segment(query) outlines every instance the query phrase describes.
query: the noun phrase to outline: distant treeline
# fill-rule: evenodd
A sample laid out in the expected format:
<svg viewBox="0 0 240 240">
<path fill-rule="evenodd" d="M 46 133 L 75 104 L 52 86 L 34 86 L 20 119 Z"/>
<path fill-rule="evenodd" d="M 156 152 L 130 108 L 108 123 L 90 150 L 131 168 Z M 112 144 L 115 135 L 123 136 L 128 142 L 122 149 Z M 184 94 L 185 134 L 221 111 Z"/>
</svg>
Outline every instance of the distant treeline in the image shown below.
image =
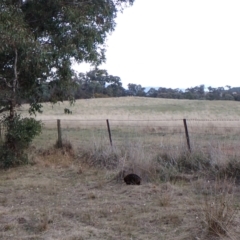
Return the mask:
<svg viewBox="0 0 240 240">
<path fill-rule="evenodd" d="M 122 85 L 121 79 L 117 76 L 109 75 L 106 70 L 95 69 L 90 71 L 86 73 L 80 73 L 75 75 L 73 79 L 73 88 L 65 89 L 61 89 L 61 91 L 65 91 L 67 97 L 72 95 L 75 99 L 96 98 L 116 97 L 127 96 L 136 96 L 143 97 L 160 98 L 183 99 L 215 100 L 231 100 L 240 101 L 240 87 L 231 88 L 231 86 L 219 87 L 215 88 L 211 87 L 211 86 L 207 88 L 203 85 L 188 88 L 184 90 L 177 88 L 176 89 L 160 87 L 158 88 L 151 88 L 147 90 L 139 84 L 129 83 L 126 90 Z M 44 101 L 54 98 L 60 89 L 51 87 L 51 83 L 49 83 L 49 87 L 45 86 L 45 97 Z"/>
<path fill-rule="evenodd" d="M 158 89 L 150 88 L 146 93 L 146 97 L 168 98 L 177 99 L 188 99 L 209 100 L 231 100 L 240 101 L 240 87 L 231 88 L 230 86 L 213 88 L 211 86 L 206 89 L 204 85 L 194 86 L 196 87 L 187 88 L 186 90 L 166 88 L 160 87 Z"/>
</svg>

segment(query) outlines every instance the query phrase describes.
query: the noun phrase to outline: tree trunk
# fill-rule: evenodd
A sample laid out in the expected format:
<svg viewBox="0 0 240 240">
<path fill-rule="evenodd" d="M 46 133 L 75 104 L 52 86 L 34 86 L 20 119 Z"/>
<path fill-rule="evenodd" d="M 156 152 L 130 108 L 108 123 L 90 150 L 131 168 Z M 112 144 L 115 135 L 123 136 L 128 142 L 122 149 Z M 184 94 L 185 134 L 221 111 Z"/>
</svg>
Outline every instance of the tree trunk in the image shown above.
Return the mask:
<svg viewBox="0 0 240 240">
<path fill-rule="evenodd" d="M 18 58 L 18 53 L 16 48 L 15 47 L 15 52 L 14 69 L 14 78 L 12 84 L 12 94 L 11 98 L 9 102 L 10 106 L 10 112 L 9 119 L 12 120 L 13 120 L 16 114 L 16 90 L 18 82 L 17 64 Z"/>
</svg>

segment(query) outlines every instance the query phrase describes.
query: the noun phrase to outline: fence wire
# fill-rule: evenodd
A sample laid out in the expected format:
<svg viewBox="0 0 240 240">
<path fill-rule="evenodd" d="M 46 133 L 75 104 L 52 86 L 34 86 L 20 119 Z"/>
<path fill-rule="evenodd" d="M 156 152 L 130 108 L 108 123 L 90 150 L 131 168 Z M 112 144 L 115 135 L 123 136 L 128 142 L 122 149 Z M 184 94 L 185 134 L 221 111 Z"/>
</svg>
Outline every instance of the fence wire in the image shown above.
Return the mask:
<svg viewBox="0 0 240 240">
<path fill-rule="evenodd" d="M 177 151 L 188 148 L 187 147 L 186 133 L 184 128 L 183 119 L 145 120 L 115 120 L 109 119 L 111 137 L 113 146 L 121 146 L 136 143 L 140 143 L 145 147 L 149 149 L 153 149 Z M 190 146 L 192 150 L 198 149 L 204 151 L 219 151 L 223 154 L 229 156 L 240 156 L 240 120 L 228 120 L 216 119 L 212 120 L 200 119 L 186 119 L 190 143 Z M 68 141 L 76 147 L 99 143 L 99 142 L 110 145 L 109 135 L 106 120 L 102 119 L 90 120 L 77 120 L 61 119 L 61 128 L 63 141 Z M 58 138 L 57 124 L 57 120 L 43 120 L 43 127 L 42 134 L 35 139 L 33 144 L 43 147 L 47 147 L 55 144 Z"/>
</svg>

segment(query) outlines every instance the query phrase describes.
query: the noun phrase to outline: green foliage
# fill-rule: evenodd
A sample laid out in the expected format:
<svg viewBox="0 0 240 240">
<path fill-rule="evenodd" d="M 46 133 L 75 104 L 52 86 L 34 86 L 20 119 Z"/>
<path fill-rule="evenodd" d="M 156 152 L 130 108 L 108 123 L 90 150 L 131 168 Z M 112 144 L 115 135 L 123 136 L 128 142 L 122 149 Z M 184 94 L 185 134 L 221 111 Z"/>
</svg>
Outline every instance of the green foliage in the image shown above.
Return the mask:
<svg viewBox="0 0 240 240">
<path fill-rule="evenodd" d="M 125 91 L 125 90 L 122 86 L 121 79 L 117 76 L 109 75 L 107 71 L 102 69 L 95 68 L 95 69 L 90 71 L 85 74 L 80 72 L 77 76 L 76 74 L 74 80 L 76 82 L 77 88 L 76 86 L 75 97 L 76 99 L 81 98 L 102 97 L 114 97 L 123 96 Z"/>
<path fill-rule="evenodd" d="M 67 114 L 72 114 L 72 111 L 67 108 L 64 108 L 64 113 Z"/>
<path fill-rule="evenodd" d="M 34 114 L 41 112 L 42 102 L 47 99 L 54 103 L 58 101 L 69 100 L 73 103 L 74 97 L 74 89 L 76 85 L 73 77 L 74 73 L 71 67 L 73 61 L 78 63 L 87 62 L 97 66 L 105 61 L 105 42 L 107 35 L 113 31 L 115 27 L 115 20 L 118 11 L 121 11 L 127 4 L 132 4 L 134 0 L 100 0 L 96 1 L 70 0 L 40 0 L 36 1 L 26 0 L 0 0 L 0 7 L 0 113 L 9 112 L 9 116 L 4 117 L 3 123 L 6 127 L 7 131 L 6 138 L 0 153 L 0 162 L 3 167 L 7 167 L 17 165 L 25 161 L 24 151 L 29 145 L 32 140 L 41 130 L 41 124 L 31 118 L 20 119 L 20 116 L 16 115 L 16 108 L 24 102 L 30 103 L 29 113 Z M 96 87 L 95 83 L 91 86 L 93 95 Z"/>
<path fill-rule="evenodd" d="M 27 162 L 27 154 L 26 156 L 25 151 L 34 138 L 34 137 L 40 134 L 42 125 L 40 121 L 38 121 L 33 118 L 25 118 L 21 119 L 19 114 L 9 121 L 9 118 L 5 118 L 2 122 L 3 125 L 7 130 L 4 143 L 0 147 L 0 166 L 5 168 L 23 164 Z"/>
<path fill-rule="evenodd" d="M 128 90 L 130 95 L 135 96 L 146 96 L 145 89 L 146 88 L 144 88 L 140 85 L 135 84 L 131 83 L 129 83 L 128 86 Z"/>
<path fill-rule="evenodd" d="M 69 0 L 43 0 L 35 1 L 27 0 L 23 1 L 7 0 L 3 0 L 0 4 L 0 84 L 0 112 L 10 111 L 12 116 L 14 111 L 15 107 L 26 101 L 30 103 L 30 107 L 29 111 L 34 114 L 41 111 L 41 103 L 47 97 L 51 102 L 55 103 L 58 101 L 68 100 L 72 101 L 74 96 L 74 90 L 75 85 L 73 79 L 74 72 L 71 68 L 71 63 L 74 61 L 78 63 L 87 62 L 97 66 L 105 61 L 105 42 L 107 35 L 113 31 L 116 25 L 115 20 L 118 11 L 122 11 L 124 7 L 132 4 L 134 0 L 112 0 L 108 1 L 102 0 L 95 1 Z M 91 86 L 94 90 L 95 86 Z"/>
<path fill-rule="evenodd" d="M 5 145 L 1 145 L 0 148 L 0 168 L 7 168 L 20 165 L 26 164 L 28 161 L 27 155 L 23 152 L 21 154 L 17 153 L 17 154 L 10 149 L 5 147 L 7 146 Z"/>
</svg>

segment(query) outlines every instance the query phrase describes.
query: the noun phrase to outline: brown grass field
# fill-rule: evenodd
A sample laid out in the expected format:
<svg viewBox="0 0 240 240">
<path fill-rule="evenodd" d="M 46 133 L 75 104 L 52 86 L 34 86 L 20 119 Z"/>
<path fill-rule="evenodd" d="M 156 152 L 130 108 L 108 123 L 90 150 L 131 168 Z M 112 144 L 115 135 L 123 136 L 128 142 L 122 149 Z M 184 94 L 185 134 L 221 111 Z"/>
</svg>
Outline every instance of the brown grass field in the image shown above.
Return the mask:
<svg viewBox="0 0 240 240">
<path fill-rule="evenodd" d="M 240 190 L 240 163 L 239 159 L 240 107 L 239 103 L 230 101 L 198 101 L 140 98 L 118 98 L 79 100 L 72 106 L 65 102 L 57 105 L 43 104 L 43 114 L 36 116 L 44 122 L 42 134 L 35 139 L 28 152 L 29 158 L 29 165 L 0 171 L 0 239 L 45 239 L 76 240 L 95 239 L 108 240 L 112 239 L 161 240 L 191 240 L 240 239 L 240 214 L 239 210 Z M 142 184 L 138 186 L 125 184 L 119 174 L 123 170 L 138 174 L 142 179 Z M 54 147 L 57 138 L 56 119 L 61 119 L 63 142 L 64 146 L 61 150 Z M 187 118 L 192 152 L 188 152 L 182 118 Z M 110 121 L 113 145 L 110 147 L 106 125 L 106 118 Z M 70 108 L 73 114 L 65 116 L 63 108 Z M 23 115 L 27 115 L 27 106 L 23 105 L 20 110 Z"/>
</svg>

